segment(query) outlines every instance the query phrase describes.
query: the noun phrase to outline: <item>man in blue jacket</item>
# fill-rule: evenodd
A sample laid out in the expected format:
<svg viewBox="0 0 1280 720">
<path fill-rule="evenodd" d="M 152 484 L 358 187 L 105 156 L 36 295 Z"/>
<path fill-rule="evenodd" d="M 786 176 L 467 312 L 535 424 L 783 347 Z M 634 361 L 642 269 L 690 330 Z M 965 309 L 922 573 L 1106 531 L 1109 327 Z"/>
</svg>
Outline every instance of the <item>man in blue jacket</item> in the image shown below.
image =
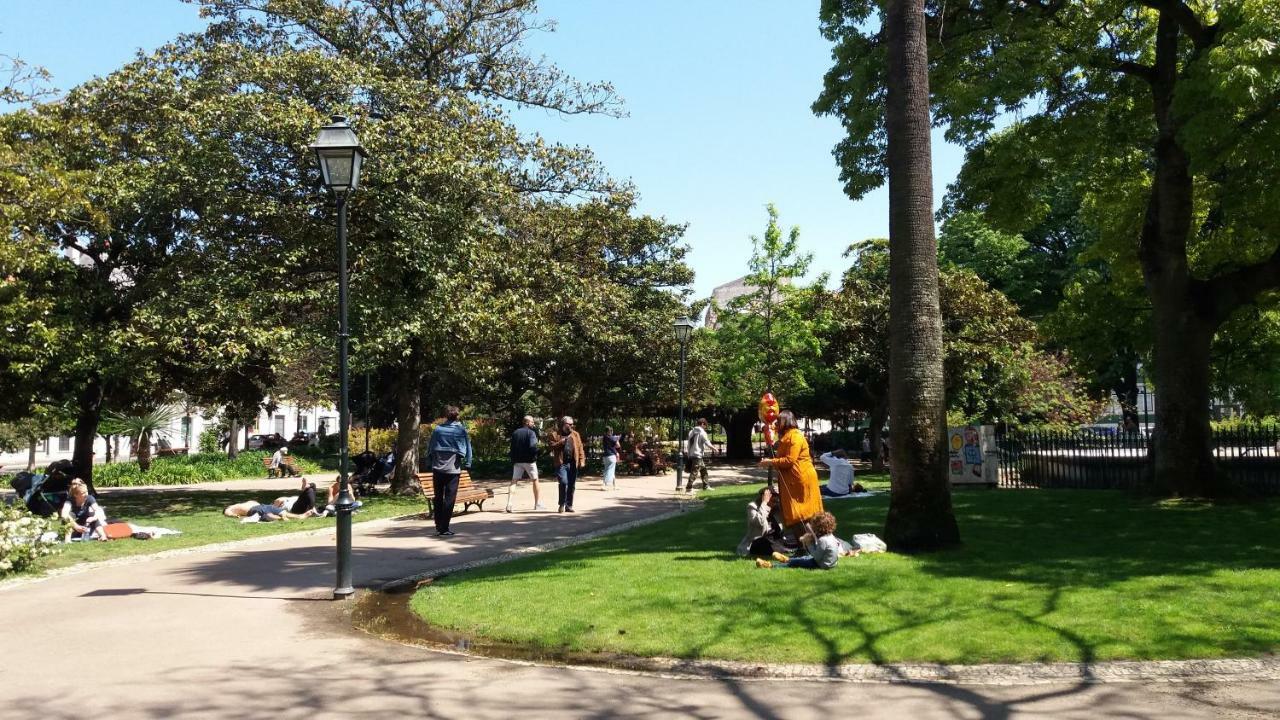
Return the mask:
<svg viewBox="0 0 1280 720">
<path fill-rule="evenodd" d="M 450 528 L 461 472 L 465 469 L 469 470 L 473 459 L 471 443 L 465 427 L 459 420 L 459 409 L 451 405 L 444 408 L 445 421 L 435 427 L 431 436 L 428 453 L 428 461 L 433 474 L 434 506 L 434 519 L 438 536 L 451 536 L 455 534 Z"/>
</svg>

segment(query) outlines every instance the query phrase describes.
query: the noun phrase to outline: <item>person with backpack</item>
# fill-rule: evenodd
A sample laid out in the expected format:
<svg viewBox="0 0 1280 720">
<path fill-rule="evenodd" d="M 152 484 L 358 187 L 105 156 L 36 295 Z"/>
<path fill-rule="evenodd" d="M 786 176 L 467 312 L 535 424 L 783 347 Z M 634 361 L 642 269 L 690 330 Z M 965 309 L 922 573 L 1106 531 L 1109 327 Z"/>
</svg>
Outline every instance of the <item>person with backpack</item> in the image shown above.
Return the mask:
<svg viewBox="0 0 1280 720">
<path fill-rule="evenodd" d="M 705 461 L 705 453 L 713 449 L 706 428 L 709 422 L 704 418 L 700 418 L 690 432 L 686 440 L 686 456 L 688 460 L 688 477 L 685 487 L 685 492 L 692 491 L 695 476 L 700 477 L 704 490 L 709 490 L 708 473 Z"/>
<path fill-rule="evenodd" d="M 472 446 L 466 429 L 459 419 L 460 410 L 455 406 L 449 405 L 444 408 L 445 421 L 433 428 L 428 451 L 428 462 L 433 474 L 434 508 L 434 518 L 437 536 L 447 537 L 455 535 L 450 526 L 461 474 L 464 469 L 469 470 L 473 461 Z"/>
</svg>

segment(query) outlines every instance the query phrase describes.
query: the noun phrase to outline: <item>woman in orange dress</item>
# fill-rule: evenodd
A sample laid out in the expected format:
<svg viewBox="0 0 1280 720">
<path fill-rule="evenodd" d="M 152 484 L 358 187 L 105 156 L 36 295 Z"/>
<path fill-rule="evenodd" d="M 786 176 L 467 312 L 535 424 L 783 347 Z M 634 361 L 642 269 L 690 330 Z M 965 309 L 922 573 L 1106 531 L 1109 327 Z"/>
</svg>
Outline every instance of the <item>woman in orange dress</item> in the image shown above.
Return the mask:
<svg viewBox="0 0 1280 720">
<path fill-rule="evenodd" d="M 779 487 L 784 524 L 788 528 L 806 521 L 824 510 L 816 471 L 811 458 L 808 442 L 798 427 L 794 414 L 789 410 L 783 410 L 778 417 L 778 430 L 780 437 L 774 457 L 761 459 L 760 465 L 778 470 Z"/>
</svg>

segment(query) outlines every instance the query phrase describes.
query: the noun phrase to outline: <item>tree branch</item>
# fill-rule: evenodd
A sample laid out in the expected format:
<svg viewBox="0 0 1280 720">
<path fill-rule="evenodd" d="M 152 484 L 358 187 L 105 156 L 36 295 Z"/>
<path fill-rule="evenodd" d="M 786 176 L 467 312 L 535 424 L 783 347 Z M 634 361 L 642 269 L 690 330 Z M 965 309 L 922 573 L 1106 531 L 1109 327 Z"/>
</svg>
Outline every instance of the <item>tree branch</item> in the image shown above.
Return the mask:
<svg viewBox="0 0 1280 720">
<path fill-rule="evenodd" d="M 1194 47 L 1198 50 L 1202 50 L 1210 46 L 1216 41 L 1220 27 L 1217 23 L 1210 25 L 1205 25 L 1191 8 L 1182 0 L 1140 0 L 1141 4 L 1147 7 L 1158 10 L 1162 13 L 1167 12 L 1171 13 L 1184 33 L 1192 40 Z"/>
<path fill-rule="evenodd" d="M 1204 294 L 1204 299 L 1217 322 L 1225 322 L 1237 309 L 1255 301 L 1258 295 L 1265 291 L 1280 287 L 1280 245 L 1263 261 L 1228 272 L 1206 281 L 1200 281 L 1198 289 Z"/>
</svg>

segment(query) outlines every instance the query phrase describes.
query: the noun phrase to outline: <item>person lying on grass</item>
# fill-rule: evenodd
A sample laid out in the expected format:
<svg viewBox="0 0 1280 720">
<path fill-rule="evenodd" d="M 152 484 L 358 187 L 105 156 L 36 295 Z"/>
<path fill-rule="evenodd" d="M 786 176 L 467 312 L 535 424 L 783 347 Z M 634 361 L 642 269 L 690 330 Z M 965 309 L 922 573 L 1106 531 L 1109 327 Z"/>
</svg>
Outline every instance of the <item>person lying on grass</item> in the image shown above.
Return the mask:
<svg viewBox="0 0 1280 720">
<path fill-rule="evenodd" d="M 265 522 L 295 520 L 299 520 L 322 515 L 313 507 L 300 514 L 291 512 L 284 507 L 289 498 L 277 498 L 272 504 L 262 504 L 255 500 L 250 500 L 231 505 L 224 509 L 224 515 L 228 517 L 238 517 L 243 522 Z"/>
<path fill-rule="evenodd" d="M 75 478 L 70 483 L 68 490 L 68 497 L 61 508 L 60 517 L 71 524 L 63 541 L 69 542 L 73 539 L 88 540 L 92 538 L 102 541 L 108 540 L 106 532 L 106 518 L 103 510 L 94 497 L 88 493 L 86 484 L 81 478 Z"/>
<path fill-rule="evenodd" d="M 813 517 L 808 523 L 812 531 L 801 536 L 801 542 L 808 554 L 788 558 L 780 553 L 776 553 L 772 556 L 778 563 L 777 567 L 816 569 L 829 569 L 834 568 L 840 556 L 855 556 L 859 553 L 835 537 L 836 521 L 833 515 L 827 512 L 821 512 Z M 774 563 L 759 557 L 756 561 L 758 567 L 767 568 L 774 567 Z"/>
</svg>

